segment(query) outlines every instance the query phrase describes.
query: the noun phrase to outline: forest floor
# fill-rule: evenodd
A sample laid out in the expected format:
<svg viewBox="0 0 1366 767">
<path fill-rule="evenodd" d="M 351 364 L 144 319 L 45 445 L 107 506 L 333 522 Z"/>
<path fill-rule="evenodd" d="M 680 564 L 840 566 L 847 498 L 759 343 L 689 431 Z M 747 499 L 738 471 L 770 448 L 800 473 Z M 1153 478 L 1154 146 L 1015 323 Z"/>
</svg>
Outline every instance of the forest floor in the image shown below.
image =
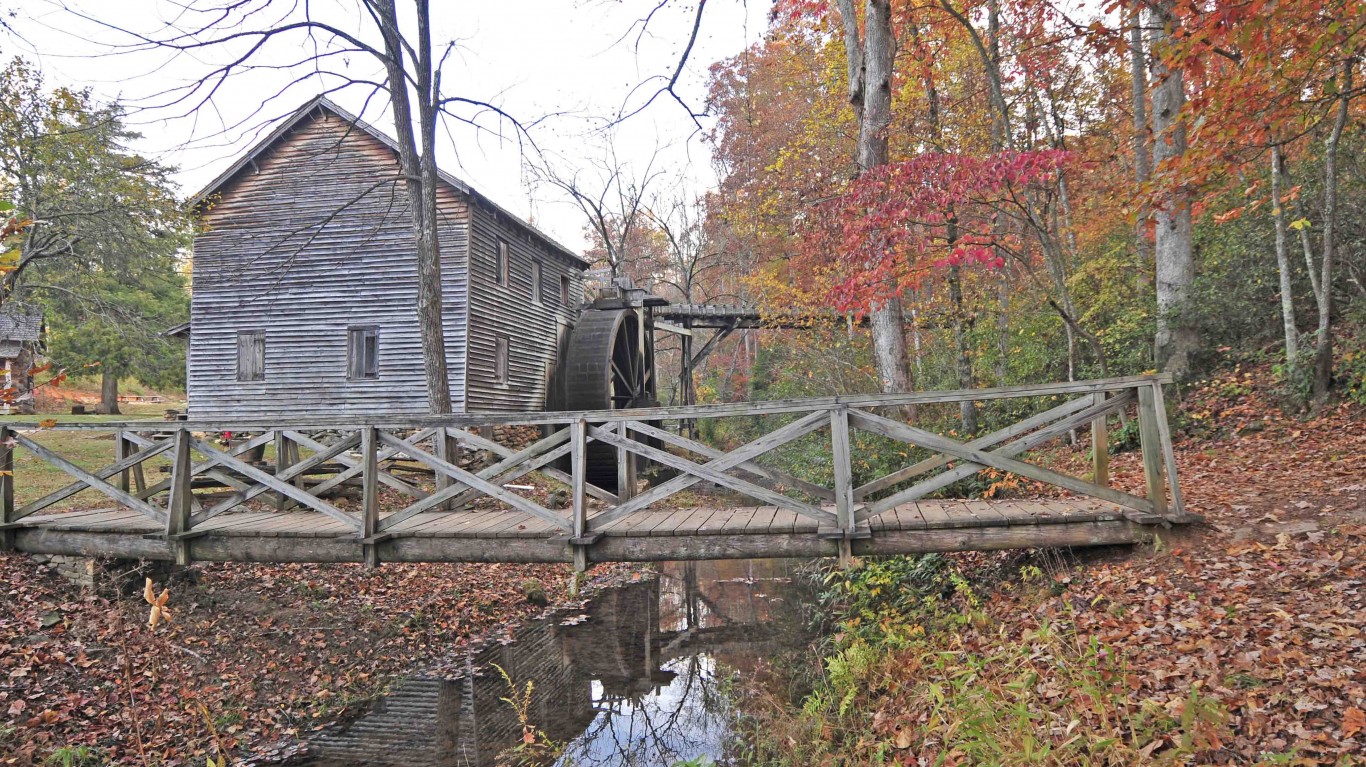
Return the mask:
<svg viewBox="0 0 1366 767">
<path fill-rule="evenodd" d="M 1066 558 L 1050 552 L 957 555 L 942 604 L 934 594 L 894 618 L 875 609 L 849 614 L 820 671 L 825 686 L 799 710 L 779 695 L 757 692 L 755 762 L 774 764 L 1238 764 L 1366 765 L 1366 410 L 1344 403 L 1304 419 L 1283 415 L 1267 387 L 1269 372 L 1239 370 L 1184 393 L 1177 458 L 1188 510 L 1203 515 L 1206 523 L 1172 530 L 1153 546 L 1081 552 Z M 1111 460 L 1114 484 L 1141 492 L 1143 477 L 1137 454 L 1124 452 Z M 1052 463 L 1080 476 L 1089 468 L 1088 447 L 1082 445 L 1055 451 Z M 864 607 L 881 604 L 877 572 L 857 575 Z"/>
<path fill-rule="evenodd" d="M 289 759 L 300 739 L 343 717 L 425 662 L 459 652 L 486 632 L 514 624 L 567 599 L 571 570 L 567 565 L 391 564 L 372 571 L 357 565 L 277 565 L 197 564 L 191 578 L 173 578 L 169 586 L 171 621 L 148 630 L 149 607 L 140 596 L 123 598 L 84 591 L 22 555 L 0 554 L 0 696 L 0 765 L 204 764 L 207 757 Z M 621 568 L 597 567 L 594 580 L 611 580 Z"/>
</svg>

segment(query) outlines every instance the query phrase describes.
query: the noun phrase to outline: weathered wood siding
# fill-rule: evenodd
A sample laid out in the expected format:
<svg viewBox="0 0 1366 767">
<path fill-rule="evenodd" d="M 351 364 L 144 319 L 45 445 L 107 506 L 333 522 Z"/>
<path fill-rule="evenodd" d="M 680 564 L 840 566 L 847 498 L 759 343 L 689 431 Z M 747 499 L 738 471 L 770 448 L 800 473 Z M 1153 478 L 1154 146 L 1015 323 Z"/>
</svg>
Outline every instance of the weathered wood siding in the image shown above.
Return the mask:
<svg viewBox="0 0 1366 767">
<path fill-rule="evenodd" d="M 479 200 L 471 205 L 472 228 L 470 270 L 472 284 L 469 320 L 469 349 L 466 399 L 468 412 L 541 410 L 544 406 L 549 379 L 560 356 L 561 343 L 574 322 L 583 299 L 583 264 L 546 245 L 540 238 L 518 222 Z M 495 379 L 497 336 L 505 335 L 509 342 L 509 383 L 501 384 Z M 498 239 L 508 242 L 510 258 L 508 286 L 499 285 L 495 269 Z M 536 304 L 532 296 L 532 262 L 541 263 L 541 302 Z M 569 303 L 560 302 L 561 277 L 569 277 Z"/>
<path fill-rule="evenodd" d="M 204 216 L 206 231 L 195 239 L 188 383 L 189 412 L 195 418 L 318 414 L 426 413 L 427 409 L 416 308 L 417 274 L 407 197 L 400 182 L 396 157 L 381 141 L 321 109 L 298 124 L 220 190 L 219 198 Z M 454 410 L 464 410 L 466 325 L 468 309 L 468 211 L 466 195 L 443 186 L 441 204 L 446 345 Z M 347 379 L 347 329 L 359 325 L 378 326 L 378 377 L 371 379 Z M 259 381 L 237 381 L 237 333 L 254 330 L 265 331 L 264 377 Z"/>
</svg>

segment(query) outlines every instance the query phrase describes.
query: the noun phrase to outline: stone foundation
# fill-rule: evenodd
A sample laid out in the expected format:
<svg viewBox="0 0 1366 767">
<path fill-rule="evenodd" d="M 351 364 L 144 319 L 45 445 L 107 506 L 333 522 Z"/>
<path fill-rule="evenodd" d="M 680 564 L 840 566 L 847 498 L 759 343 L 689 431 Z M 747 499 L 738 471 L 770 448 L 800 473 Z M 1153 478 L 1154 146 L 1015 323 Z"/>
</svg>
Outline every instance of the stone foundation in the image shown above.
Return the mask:
<svg viewBox="0 0 1366 767">
<path fill-rule="evenodd" d="M 133 595 L 142 591 L 146 578 L 151 577 L 159 587 L 171 579 L 187 577 L 190 573 L 187 568 L 178 566 L 168 562 L 151 561 L 98 559 L 89 557 L 69 555 L 30 554 L 30 558 L 36 563 L 50 568 L 63 578 L 83 589 L 113 595 Z"/>
</svg>

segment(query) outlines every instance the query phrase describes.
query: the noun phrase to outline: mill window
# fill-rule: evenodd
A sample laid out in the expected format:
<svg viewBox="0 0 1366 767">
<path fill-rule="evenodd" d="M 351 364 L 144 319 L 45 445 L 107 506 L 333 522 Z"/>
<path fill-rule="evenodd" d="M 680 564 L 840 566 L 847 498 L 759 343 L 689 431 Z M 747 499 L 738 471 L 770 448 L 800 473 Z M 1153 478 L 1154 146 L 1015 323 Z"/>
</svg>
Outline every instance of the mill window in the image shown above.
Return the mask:
<svg viewBox="0 0 1366 767">
<path fill-rule="evenodd" d="M 237 341 L 237 381 L 259 381 L 264 380 L 264 358 L 265 332 L 258 330 L 238 332 Z"/>
<path fill-rule="evenodd" d="M 509 339 L 505 336 L 495 336 L 496 345 L 495 352 L 495 363 L 494 368 L 495 382 L 500 385 L 507 385 L 509 382 Z"/>
<path fill-rule="evenodd" d="M 510 285 L 510 252 L 508 243 L 501 239 L 497 241 L 495 256 L 495 276 L 497 284 L 504 286 Z"/>
<path fill-rule="evenodd" d="M 374 326 L 361 326 L 348 328 L 348 380 L 373 379 L 378 377 L 378 328 Z"/>
</svg>

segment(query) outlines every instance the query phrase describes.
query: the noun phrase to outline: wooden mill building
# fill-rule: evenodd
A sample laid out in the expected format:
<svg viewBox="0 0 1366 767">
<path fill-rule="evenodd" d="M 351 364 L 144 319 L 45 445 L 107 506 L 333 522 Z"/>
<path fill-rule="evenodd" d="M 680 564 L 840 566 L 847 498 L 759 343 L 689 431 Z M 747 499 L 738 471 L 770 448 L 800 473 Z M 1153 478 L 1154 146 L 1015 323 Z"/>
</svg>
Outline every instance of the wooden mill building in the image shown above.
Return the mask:
<svg viewBox="0 0 1366 767">
<path fill-rule="evenodd" d="M 417 263 L 409 207 L 394 140 L 321 96 L 304 105 L 192 199 L 201 213 L 202 229 L 194 241 L 193 288 L 187 368 L 190 418 L 397 414 L 419 414 L 428 411 L 417 310 Z M 588 262 L 444 171 L 438 195 L 445 342 L 453 412 L 541 411 L 566 336 L 578 316 Z"/>
</svg>

